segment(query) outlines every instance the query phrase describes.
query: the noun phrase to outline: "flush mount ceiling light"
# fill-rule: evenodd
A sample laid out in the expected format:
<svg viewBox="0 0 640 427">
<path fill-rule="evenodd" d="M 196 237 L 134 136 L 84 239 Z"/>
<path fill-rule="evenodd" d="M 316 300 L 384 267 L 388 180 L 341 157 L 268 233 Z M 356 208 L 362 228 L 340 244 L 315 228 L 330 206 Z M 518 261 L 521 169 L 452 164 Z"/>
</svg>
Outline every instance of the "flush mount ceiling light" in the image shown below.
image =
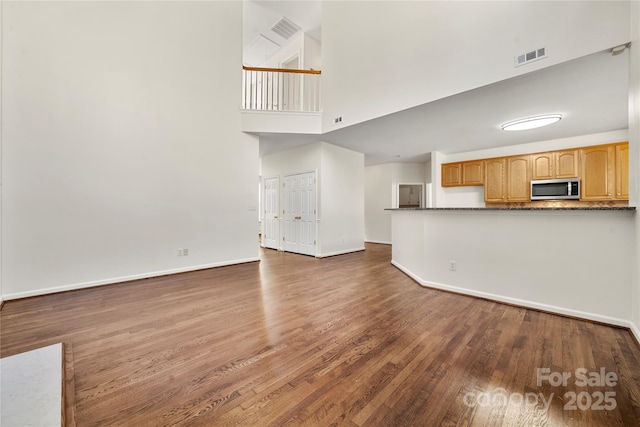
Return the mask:
<svg viewBox="0 0 640 427">
<path fill-rule="evenodd" d="M 532 129 L 541 127 L 549 125 L 561 120 L 562 116 L 561 114 L 548 114 L 550 115 L 545 115 L 526 118 L 513 121 L 506 123 L 501 126 L 502 130 L 507 131 L 516 131 Z"/>
</svg>

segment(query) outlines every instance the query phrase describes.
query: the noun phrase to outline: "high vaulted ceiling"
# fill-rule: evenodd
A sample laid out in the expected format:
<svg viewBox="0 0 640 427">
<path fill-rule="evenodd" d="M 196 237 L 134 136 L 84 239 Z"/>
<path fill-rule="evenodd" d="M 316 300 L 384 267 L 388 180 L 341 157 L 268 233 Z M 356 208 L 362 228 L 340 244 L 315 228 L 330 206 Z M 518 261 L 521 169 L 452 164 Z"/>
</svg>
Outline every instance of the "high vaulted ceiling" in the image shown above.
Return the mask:
<svg viewBox="0 0 640 427">
<path fill-rule="evenodd" d="M 278 134 L 260 134 L 260 156 L 318 141 L 324 141 L 365 154 L 365 164 L 370 165 L 392 162 L 422 162 L 428 160 L 432 151 L 447 153 L 462 152 L 584 135 L 628 128 L 628 81 L 629 53 L 626 49 L 622 54 L 614 56 L 608 51 L 601 52 L 409 109 L 320 135 Z M 271 26 L 284 15 L 304 30 L 320 40 L 321 2 L 314 0 L 286 1 L 267 1 L 245 0 L 245 45 L 261 33 L 268 33 Z M 559 122 L 547 127 L 521 132 L 503 132 L 499 126 L 510 120 L 549 113 L 561 113 L 565 117 Z"/>
<path fill-rule="evenodd" d="M 256 39 L 267 39 L 278 47 L 283 47 L 289 42 L 274 31 L 270 28 L 284 16 L 299 27 L 301 31 L 320 41 L 321 37 L 321 0 L 313 0 L 280 1 L 264 0 L 244 0 L 243 7 L 243 61 L 245 65 L 257 66 L 264 56 L 264 50 L 260 51 L 261 43 L 255 44 Z"/>
<path fill-rule="evenodd" d="M 628 51 L 613 57 L 609 50 L 493 84 L 356 125 L 319 135 L 260 134 L 260 153 L 264 155 L 320 140 L 364 153 L 366 165 L 394 162 L 422 162 L 428 160 L 432 151 L 453 153 L 550 140 L 628 128 L 628 72 L 629 60 Z M 549 113 L 561 113 L 564 119 L 548 127 L 518 132 L 501 131 L 500 125 L 511 120 Z"/>
</svg>

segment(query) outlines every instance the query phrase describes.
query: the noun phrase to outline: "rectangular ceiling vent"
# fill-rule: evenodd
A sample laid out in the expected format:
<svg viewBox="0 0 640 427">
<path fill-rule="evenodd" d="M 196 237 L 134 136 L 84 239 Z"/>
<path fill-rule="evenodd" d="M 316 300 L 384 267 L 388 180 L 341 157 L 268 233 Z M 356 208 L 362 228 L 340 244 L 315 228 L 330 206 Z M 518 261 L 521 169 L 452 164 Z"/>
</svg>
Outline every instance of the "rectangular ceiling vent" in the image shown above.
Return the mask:
<svg viewBox="0 0 640 427">
<path fill-rule="evenodd" d="M 286 17 L 283 17 L 271 27 L 271 31 L 272 31 L 284 38 L 288 39 L 300 30 L 301 28 Z"/>
<path fill-rule="evenodd" d="M 518 67 L 528 63 L 536 61 L 547 57 L 546 53 L 546 49 L 547 48 L 543 47 L 538 49 L 514 56 L 515 62 L 515 67 Z"/>
</svg>

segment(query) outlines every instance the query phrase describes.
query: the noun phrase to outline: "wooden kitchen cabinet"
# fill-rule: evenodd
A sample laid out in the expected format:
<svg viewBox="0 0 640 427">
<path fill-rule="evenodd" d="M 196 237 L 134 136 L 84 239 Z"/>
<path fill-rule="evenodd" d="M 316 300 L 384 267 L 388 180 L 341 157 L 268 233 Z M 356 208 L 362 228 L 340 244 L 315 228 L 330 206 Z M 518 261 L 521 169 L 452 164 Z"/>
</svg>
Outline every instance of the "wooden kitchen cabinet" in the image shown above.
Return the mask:
<svg viewBox="0 0 640 427">
<path fill-rule="evenodd" d="M 484 185 L 485 203 L 530 202 L 531 180 L 577 178 L 581 179 L 581 201 L 629 200 L 629 166 L 628 141 L 610 144 L 514 156 L 475 160 L 442 165 L 442 187 Z"/>
<path fill-rule="evenodd" d="M 442 187 L 465 186 L 470 186 L 483 185 L 484 179 L 484 161 L 479 160 L 477 161 L 472 161 L 452 163 L 442 164 Z"/>
<path fill-rule="evenodd" d="M 485 161 L 485 203 L 491 203 L 514 202 L 526 202 L 530 201 L 530 190 L 531 170 L 530 163 L 531 157 L 528 155 L 489 159 Z"/>
<path fill-rule="evenodd" d="M 530 170 L 530 158 L 529 154 L 524 156 L 513 156 L 507 158 L 507 171 L 506 175 L 507 179 L 507 191 L 506 200 L 509 202 L 530 202 L 530 183 L 531 179 Z"/>
<path fill-rule="evenodd" d="M 533 154 L 531 159 L 532 171 L 531 179 L 538 180 L 545 179 L 568 178 L 579 177 L 579 150 L 564 150 L 551 152 Z"/>
<path fill-rule="evenodd" d="M 531 159 L 532 171 L 532 179 L 537 180 L 548 179 L 552 179 L 554 174 L 554 152 L 548 152 L 546 153 L 541 153 L 533 154 Z"/>
<path fill-rule="evenodd" d="M 579 176 L 579 161 L 580 159 L 579 150 L 573 149 L 575 150 L 566 150 L 554 152 L 554 173 L 553 178 L 574 178 Z"/>
<path fill-rule="evenodd" d="M 470 186 L 483 185 L 484 181 L 484 161 L 469 161 L 462 163 L 462 185 L 466 186 Z"/>
<path fill-rule="evenodd" d="M 485 177 L 484 181 L 485 191 L 485 202 L 489 203 L 504 202 L 506 201 L 506 158 L 496 158 L 485 160 Z"/>
<path fill-rule="evenodd" d="M 450 163 L 448 164 L 442 164 L 442 186 L 445 187 L 458 186 L 462 185 L 462 163 Z"/>
<path fill-rule="evenodd" d="M 615 199 L 629 200 L 629 147 L 627 142 L 623 144 L 617 144 L 615 147 L 615 177 L 616 181 L 615 188 L 616 186 Z"/>
<path fill-rule="evenodd" d="M 609 200 L 614 199 L 615 183 L 615 154 L 616 150 L 613 145 L 603 145 L 601 146 L 586 147 L 581 150 L 581 200 L 586 201 Z"/>
</svg>

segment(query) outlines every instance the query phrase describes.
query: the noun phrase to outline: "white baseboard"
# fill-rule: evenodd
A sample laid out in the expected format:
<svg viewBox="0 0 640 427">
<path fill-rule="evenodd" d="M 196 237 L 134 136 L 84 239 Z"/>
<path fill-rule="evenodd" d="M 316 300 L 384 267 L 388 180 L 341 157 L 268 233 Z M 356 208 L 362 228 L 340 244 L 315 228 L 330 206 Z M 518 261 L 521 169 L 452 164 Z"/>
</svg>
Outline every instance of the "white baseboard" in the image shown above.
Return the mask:
<svg viewBox="0 0 640 427">
<path fill-rule="evenodd" d="M 470 289 L 433 282 L 426 281 L 392 259 L 391 264 L 398 268 L 414 280 L 421 286 L 476 297 L 509 304 L 543 311 L 562 315 L 584 319 L 607 324 L 629 328 L 638 337 L 640 337 L 640 331 L 635 327 L 630 321 L 622 319 L 571 309 L 539 303 L 531 301 L 478 291 Z"/>
<path fill-rule="evenodd" d="M 630 323 L 630 330 L 632 334 L 635 338 L 638 343 L 639 345 L 640 343 L 640 329 L 635 323 L 631 322 Z"/>
<path fill-rule="evenodd" d="M 251 262 L 260 261 L 259 257 L 249 258 L 187 267 L 139 274 L 112 278 L 73 284 L 24 292 L 3 295 L 3 300 L 10 300 L 30 297 L 62 292 L 99 286 L 124 282 L 168 275 L 199 270 L 218 267 L 233 265 Z"/>
<path fill-rule="evenodd" d="M 345 254 L 350 253 L 362 251 L 366 249 L 363 247 L 360 248 L 349 249 L 347 250 L 334 252 L 322 254 L 317 254 L 316 257 L 318 258 L 322 258 Z"/>
<path fill-rule="evenodd" d="M 381 244 L 390 245 L 393 243 L 391 242 L 383 241 L 369 240 L 365 240 L 365 243 L 370 243 Z"/>
</svg>

